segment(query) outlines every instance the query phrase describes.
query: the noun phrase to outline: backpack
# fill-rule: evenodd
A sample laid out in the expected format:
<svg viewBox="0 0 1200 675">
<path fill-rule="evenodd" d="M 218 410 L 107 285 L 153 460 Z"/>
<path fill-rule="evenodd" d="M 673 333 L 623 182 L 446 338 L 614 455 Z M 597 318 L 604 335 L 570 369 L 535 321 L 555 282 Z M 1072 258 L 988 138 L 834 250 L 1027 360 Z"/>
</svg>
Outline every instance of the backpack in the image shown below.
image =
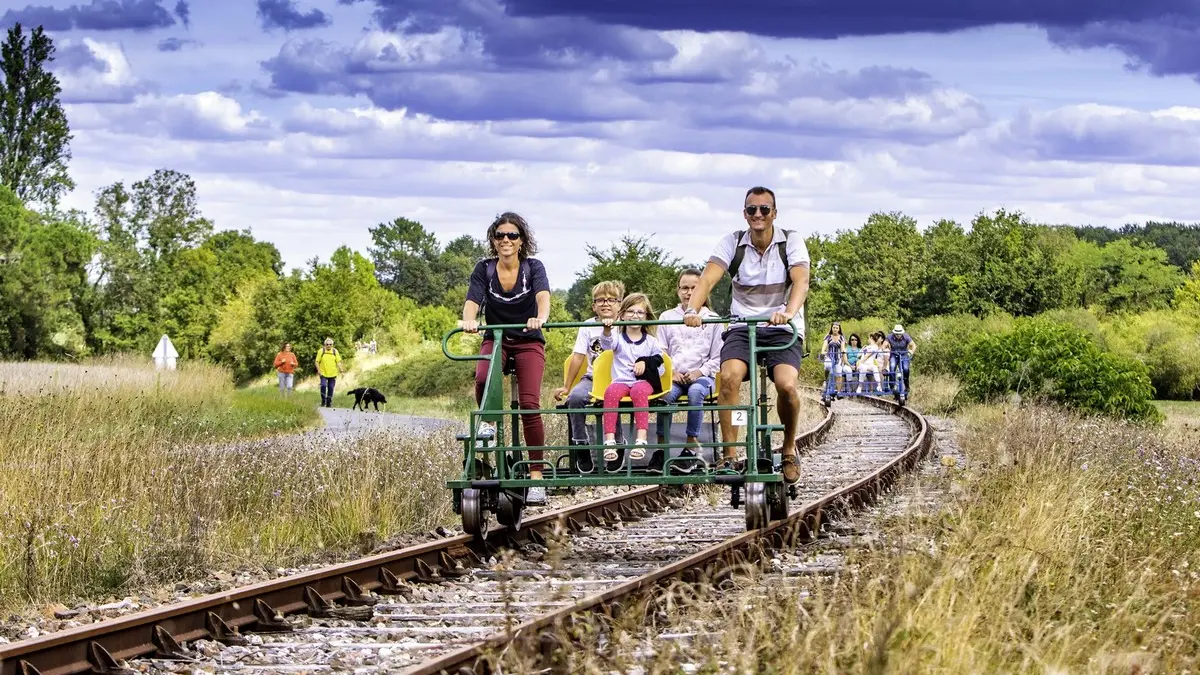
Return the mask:
<svg viewBox="0 0 1200 675">
<path fill-rule="evenodd" d="M 745 249 L 750 243 L 748 239 L 745 243 L 741 243 L 736 246 L 735 253 L 727 270 L 731 278 L 735 278 L 745 255 Z M 784 242 L 777 248 L 784 267 L 785 273 L 785 283 L 789 288 L 791 284 L 790 276 L 788 273 L 788 260 L 786 247 L 789 235 L 792 234 L 792 230 L 781 229 L 784 235 Z M 737 230 L 735 241 L 740 241 L 747 230 Z"/>
</svg>

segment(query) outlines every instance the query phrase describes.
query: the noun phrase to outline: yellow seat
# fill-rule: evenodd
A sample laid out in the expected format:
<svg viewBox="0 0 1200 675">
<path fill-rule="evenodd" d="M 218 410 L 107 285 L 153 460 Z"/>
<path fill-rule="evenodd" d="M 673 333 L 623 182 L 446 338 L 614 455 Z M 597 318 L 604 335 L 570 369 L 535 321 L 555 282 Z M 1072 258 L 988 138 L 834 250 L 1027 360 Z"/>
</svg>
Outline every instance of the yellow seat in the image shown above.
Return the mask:
<svg viewBox="0 0 1200 675">
<path fill-rule="evenodd" d="M 583 378 L 586 373 L 587 367 L 587 363 L 585 358 L 584 364 L 580 368 L 574 379 L 567 387 L 568 393 L 575 388 Z M 571 361 L 575 354 L 573 353 L 566 357 L 563 363 L 563 371 L 564 379 L 569 371 Z"/>
<path fill-rule="evenodd" d="M 604 392 L 612 381 L 612 372 L 613 351 L 605 350 L 599 354 L 593 364 L 593 383 L 590 395 L 594 401 L 603 402 L 604 398 Z M 661 391 L 650 395 L 649 400 L 653 401 L 665 395 L 672 388 L 673 374 L 673 366 L 669 355 L 664 352 L 662 355 L 664 370 L 660 378 L 660 385 Z M 630 396 L 622 397 L 621 402 L 632 402 Z"/>
</svg>

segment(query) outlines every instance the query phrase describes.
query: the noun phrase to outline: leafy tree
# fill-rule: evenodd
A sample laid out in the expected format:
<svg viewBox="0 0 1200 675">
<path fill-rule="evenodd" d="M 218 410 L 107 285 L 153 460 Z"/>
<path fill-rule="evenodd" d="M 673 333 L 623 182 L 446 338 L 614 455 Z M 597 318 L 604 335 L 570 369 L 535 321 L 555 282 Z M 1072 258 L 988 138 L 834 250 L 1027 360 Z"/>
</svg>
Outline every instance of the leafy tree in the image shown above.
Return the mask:
<svg viewBox="0 0 1200 675">
<path fill-rule="evenodd" d="M 40 216 L 26 208 L 11 190 L 0 185 L 0 299 L 0 354 L 24 358 L 52 355 L 74 354 L 83 351 L 81 323 L 75 300 L 86 283 L 86 266 L 94 251 L 95 239 L 88 230 L 72 219 L 53 220 Z"/>
<path fill-rule="evenodd" d="M 173 294 L 181 283 L 179 264 L 195 268 L 194 261 L 180 259 L 184 252 L 202 245 L 211 233 L 213 225 L 199 212 L 194 183 L 188 175 L 161 168 L 146 179 L 134 183 L 129 191 L 121 181 L 102 189 L 98 195 L 95 210 L 101 241 L 93 283 L 87 301 L 89 343 L 99 351 L 128 350 L 147 351 L 167 327 L 162 321 L 161 306 L 163 299 Z M 177 305 L 173 311 L 178 317 L 180 309 Z"/>
<path fill-rule="evenodd" d="M 1017 316 L 1028 316 L 1064 306 L 1069 289 L 1059 275 L 1061 259 L 1067 255 L 1075 240 L 1071 233 L 1031 224 L 1019 213 L 999 210 L 991 216 L 981 214 L 974 219 L 969 237 L 973 261 L 971 273 L 965 277 L 966 283 L 956 287 L 951 301 L 955 310 L 982 315 L 998 310 Z"/>
<path fill-rule="evenodd" d="M 71 136 L 67 119 L 58 97 L 61 91 L 57 78 L 47 67 L 54 59 L 55 47 L 41 26 L 34 28 L 27 39 L 19 22 L 8 29 L 6 40 L 0 50 L 0 66 L 4 76 L 0 84 L 0 183 L 10 189 L 23 201 L 56 205 L 63 192 L 73 189 L 74 185 L 67 173 L 67 163 L 70 158 L 69 143 Z"/>
<path fill-rule="evenodd" d="M 225 230 L 213 234 L 204 241 L 202 248 L 213 253 L 216 260 L 219 287 L 227 298 L 245 280 L 267 274 L 278 276 L 283 272 L 283 263 L 281 254 L 273 243 L 257 241 L 248 230 L 244 231 Z"/>
<path fill-rule="evenodd" d="M 265 275 L 244 279 L 235 290 L 230 300 L 220 310 L 206 350 L 210 358 L 232 370 L 237 381 L 244 382 L 272 371 L 273 358 L 286 339 L 285 321 L 289 321 L 292 302 L 301 283 L 299 275 L 284 278 Z M 306 364 L 301 358 L 301 374 Z"/>
<path fill-rule="evenodd" d="M 403 297 L 408 297 L 424 305 L 439 303 L 445 290 L 444 281 L 437 272 L 436 262 L 440 254 L 437 238 L 418 222 L 400 217 L 386 223 L 381 223 L 369 229 L 374 245 L 368 250 L 383 286 Z"/>
<path fill-rule="evenodd" d="M 1128 239 L 1135 243 L 1152 245 L 1165 250 L 1169 263 L 1186 272 L 1193 263 L 1200 259 L 1200 224 L 1187 225 L 1176 222 L 1162 222 L 1150 221 L 1140 226 L 1129 224 L 1117 229 L 1094 226 L 1084 226 L 1073 228 L 1079 238 L 1102 245 L 1122 239 Z"/>
<path fill-rule="evenodd" d="M 577 275 L 577 280 L 569 292 L 566 309 L 573 316 L 586 318 L 591 313 L 590 288 L 602 280 L 616 280 L 624 283 L 627 294 L 637 292 L 645 293 L 650 299 L 656 313 L 660 312 L 679 303 L 676 288 L 680 258 L 670 258 L 662 248 L 650 244 L 649 239 L 626 235 L 605 251 L 591 245 L 587 245 L 587 254 L 591 260 L 586 268 Z"/>
<path fill-rule="evenodd" d="M 1141 311 L 1168 307 L 1176 289 L 1184 280 L 1184 275 L 1167 261 L 1167 252 L 1151 245 L 1136 244 L 1126 238 L 1106 244 L 1101 251 L 1101 280 L 1103 291 L 1101 300 L 1108 311 Z"/>
<path fill-rule="evenodd" d="M 1173 306 L 1179 310 L 1195 316 L 1200 316 L 1200 261 L 1193 263 L 1190 272 L 1190 277 L 1174 291 Z"/>
<path fill-rule="evenodd" d="M 953 298 L 966 283 L 972 264 L 972 253 L 968 236 L 957 222 L 947 220 L 940 220 L 924 232 L 924 262 L 921 266 L 920 292 L 914 300 L 908 321 L 950 312 L 953 306 Z"/>
<path fill-rule="evenodd" d="M 914 301 L 921 292 L 921 272 L 925 246 L 914 219 L 899 213 L 875 213 L 870 216 L 866 224 L 856 232 L 840 232 L 836 239 L 821 242 L 817 248 L 822 258 L 820 262 L 821 289 L 827 292 L 837 318 L 846 319 L 874 316 L 896 317 L 906 320 L 911 318 Z"/>
<path fill-rule="evenodd" d="M 401 300 L 379 284 L 374 265 L 362 255 L 343 246 L 335 251 L 326 265 L 314 259 L 310 263 L 310 268 L 295 292 L 283 338 L 292 341 L 303 369 L 311 367 L 311 362 L 325 337 L 332 337 L 346 361 L 353 359 L 353 350 L 348 347 L 356 340 L 381 332 L 400 318 Z"/>
</svg>

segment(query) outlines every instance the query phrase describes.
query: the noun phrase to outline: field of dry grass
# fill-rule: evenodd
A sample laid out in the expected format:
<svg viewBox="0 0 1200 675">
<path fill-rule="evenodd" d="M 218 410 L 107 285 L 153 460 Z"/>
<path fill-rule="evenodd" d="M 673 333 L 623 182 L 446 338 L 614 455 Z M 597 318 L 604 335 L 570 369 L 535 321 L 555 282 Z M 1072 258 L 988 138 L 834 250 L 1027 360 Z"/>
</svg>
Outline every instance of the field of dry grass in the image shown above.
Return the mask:
<svg viewBox="0 0 1200 675">
<path fill-rule="evenodd" d="M 44 364 L 0 364 L 4 393 L 0 398 L 0 611 L 42 601 L 113 594 L 144 584 L 180 579 L 215 568 L 249 564 L 289 565 L 369 544 L 392 532 L 424 528 L 447 520 L 451 510 L 440 484 L 458 456 L 451 436 L 430 441 L 375 433 L 368 438 L 332 441 L 310 436 L 268 436 L 311 426 L 317 416 L 314 408 L 294 399 L 287 402 L 268 391 L 235 391 L 223 370 L 199 366 L 163 374 L 138 365 L 114 363 L 102 366 L 48 366 Z"/>
<path fill-rule="evenodd" d="M 1010 673 L 1103 673 L 1196 672 L 1200 662 L 1200 433 L 1144 428 L 1113 421 L 1089 419 L 1049 408 L 972 407 L 959 413 L 960 441 L 967 460 L 934 478 L 945 500 L 936 515 L 889 517 L 877 545 L 852 552 L 845 571 L 825 581 L 808 597 L 756 588 L 753 571 L 716 593 L 680 590 L 648 614 L 631 607 L 610 639 L 585 638 L 585 648 L 573 655 L 571 670 L 580 673 L 626 672 L 635 667 L 646 673 L 676 673 L 681 659 L 698 665 L 700 672 L 813 673 Z M 724 632 L 678 651 L 668 642 L 647 642 L 647 622 L 661 631 L 686 633 L 701 624 L 726 626 Z M 644 649 L 658 644 L 658 657 L 647 659 Z"/>
</svg>

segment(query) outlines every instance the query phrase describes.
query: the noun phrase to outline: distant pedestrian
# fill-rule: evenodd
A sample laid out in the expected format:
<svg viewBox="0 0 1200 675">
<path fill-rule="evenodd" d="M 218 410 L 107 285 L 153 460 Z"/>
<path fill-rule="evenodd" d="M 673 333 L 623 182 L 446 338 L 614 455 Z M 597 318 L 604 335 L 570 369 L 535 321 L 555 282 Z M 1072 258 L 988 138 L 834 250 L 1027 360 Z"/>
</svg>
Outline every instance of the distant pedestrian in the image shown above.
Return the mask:
<svg viewBox="0 0 1200 675">
<path fill-rule="evenodd" d="M 290 395 L 293 390 L 295 368 L 298 366 L 298 360 L 292 349 L 291 343 L 284 343 L 280 352 L 275 356 L 273 366 L 277 370 L 280 393 L 285 396 Z"/>
<path fill-rule="evenodd" d="M 321 407 L 332 407 L 336 377 L 344 371 L 341 356 L 335 348 L 332 338 L 326 338 L 323 346 L 316 356 L 315 362 L 320 381 Z"/>
</svg>

